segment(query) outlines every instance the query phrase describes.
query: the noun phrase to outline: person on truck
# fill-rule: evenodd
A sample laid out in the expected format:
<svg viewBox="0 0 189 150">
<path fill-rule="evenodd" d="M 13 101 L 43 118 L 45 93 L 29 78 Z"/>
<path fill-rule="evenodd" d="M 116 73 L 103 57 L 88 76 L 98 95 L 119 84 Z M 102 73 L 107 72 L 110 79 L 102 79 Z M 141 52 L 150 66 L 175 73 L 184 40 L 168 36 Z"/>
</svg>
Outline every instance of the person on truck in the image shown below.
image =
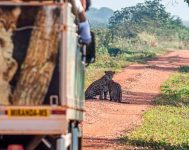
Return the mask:
<svg viewBox="0 0 189 150">
<path fill-rule="evenodd" d="M 79 34 L 81 41 L 85 44 L 90 44 L 91 40 L 91 36 L 89 23 L 87 19 L 85 11 L 86 12 L 89 8 L 91 3 L 90 0 L 75 0 L 75 5 L 76 7 L 79 20 L 78 28 L 79 30 Z"/>
</svg>

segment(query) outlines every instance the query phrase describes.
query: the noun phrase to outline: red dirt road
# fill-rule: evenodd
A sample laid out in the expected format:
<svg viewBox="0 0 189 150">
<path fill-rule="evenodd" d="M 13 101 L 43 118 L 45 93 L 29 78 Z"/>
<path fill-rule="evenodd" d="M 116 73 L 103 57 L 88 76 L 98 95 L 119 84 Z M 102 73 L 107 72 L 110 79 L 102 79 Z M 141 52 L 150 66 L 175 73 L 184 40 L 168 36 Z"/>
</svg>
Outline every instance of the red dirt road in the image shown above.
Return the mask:
<svg viewBox="0 0 189 150">
<path fill-rule="evenodd" d="M 142 120 L 142 116 L 143 112 L 152 107 L 151 103 L 160 93 L 160 85 L 169 78 L 170 75 L 175 71 L 177 67 L 184 65 L 189 65 L 189 50 L 180 50 L 178 51 L 174 51 L 164 56 L 159 57 L 151 61 L 144 65 L 138 64 L 131 65 L 123 70 L 122 72 L 115 75 L 114 80 L 118 82 L 122 85 L 123 93 L 123 103 L 118 103 L 106 101 L 95 100 L 87 101 L 86 104 L 86 117 L 83 126 L 84 135 L 83 146 L 83 150 L 128 150 L 133 148 L 124 147 L 118 144 L 118 137 L 125 134 L 126 131 L 130 130 L 140 124 Z"/>
</svg>

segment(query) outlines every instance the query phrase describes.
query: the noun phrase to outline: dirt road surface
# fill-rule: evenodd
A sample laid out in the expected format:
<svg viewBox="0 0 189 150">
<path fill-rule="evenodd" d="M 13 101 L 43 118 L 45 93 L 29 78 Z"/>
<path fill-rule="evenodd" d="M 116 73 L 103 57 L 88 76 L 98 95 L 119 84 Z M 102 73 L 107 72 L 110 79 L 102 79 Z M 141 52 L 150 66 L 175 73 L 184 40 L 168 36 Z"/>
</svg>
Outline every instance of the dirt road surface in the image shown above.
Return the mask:
<svg viewBox="0 0 189 150">
<path fill-rule="evenodd" d="M 123 70 L 122 72 L 115 75 L 114 80 L 120 83 L 123 89 L 123 103 L 118 103 L 106 101 L 94 100 L 88 100 L 86 103 L 86 115 L 83 127 L 84 134 L 83 147 L 84 150 L 128 150 L 134 148 L 125 147 L 120 145 L 117 138 L 124 134 L 128 131 L 141 124 L 142 120 L 142 114 L 148 109 L 152 106 L 152 102 L 160 93 L 160 85 L 169 78 L 170 75 L 180 66 L 185 65 L 189 65 L 189 50 L 180 50 L 178 51 L 173 51 L 164 56 L 158 57 L 151 61 L 147 62 L 147 64 L 137 64 L 131 65 Z"/>
</svg>

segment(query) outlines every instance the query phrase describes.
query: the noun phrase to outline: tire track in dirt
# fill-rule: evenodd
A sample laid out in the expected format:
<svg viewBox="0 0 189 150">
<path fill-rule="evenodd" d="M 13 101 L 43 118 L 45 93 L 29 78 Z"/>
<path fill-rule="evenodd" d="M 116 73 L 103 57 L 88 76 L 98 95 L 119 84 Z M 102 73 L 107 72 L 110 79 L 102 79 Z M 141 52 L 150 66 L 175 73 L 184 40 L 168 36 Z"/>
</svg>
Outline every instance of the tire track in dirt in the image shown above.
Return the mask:
<svg viewBox="0 0 189 150">
<path fill-rule="evenodd" d="M 134 148 L 124 147 L 118 144 L 118 138 L 126 132 L 141 124 L 143 112 L 152 107 L 151 103 L 160 93 L 160 87 L 162 83 L 166 81 L 173 72 L 179 67 L 183 65 L 189 65 L 189 50 L 179 50 L 177 51 L 173 51 L 164 56 L 157 57 L 152 61 L 147 62 L 147 64 L 137 64 L 131 65 L 124 69 L 122 72 L 115 75 L 114 80 L 122 85 L 123 91 L 123 103 L 116 103 L 107 101 L 93 100 L 86 102 L 86 116 L 85 120 L 83 124 L 83 130 L 84 134 L 83 147 L 84 150 L 103 150 L 132 149 Z"/>
</svg>

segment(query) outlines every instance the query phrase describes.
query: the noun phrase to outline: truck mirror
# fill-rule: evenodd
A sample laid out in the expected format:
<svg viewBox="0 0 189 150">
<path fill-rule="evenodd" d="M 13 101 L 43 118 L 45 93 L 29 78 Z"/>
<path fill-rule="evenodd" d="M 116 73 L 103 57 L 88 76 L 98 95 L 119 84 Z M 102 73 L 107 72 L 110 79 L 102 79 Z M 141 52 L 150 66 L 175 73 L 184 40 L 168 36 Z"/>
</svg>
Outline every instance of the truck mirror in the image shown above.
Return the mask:
<svg viewBox="0 0 189 150">
<path fill-rule="evenodd" d="M 94 32 L 91 32 L 91 35 L 92 39 L 90 44 L 88 46 L 87 44 L 86 51 L 86 62 L 87 64 L 92 63 L 96 62 L 95 61 L 96 55 L 96 49 L 95 36 Z"/>
</svg>

